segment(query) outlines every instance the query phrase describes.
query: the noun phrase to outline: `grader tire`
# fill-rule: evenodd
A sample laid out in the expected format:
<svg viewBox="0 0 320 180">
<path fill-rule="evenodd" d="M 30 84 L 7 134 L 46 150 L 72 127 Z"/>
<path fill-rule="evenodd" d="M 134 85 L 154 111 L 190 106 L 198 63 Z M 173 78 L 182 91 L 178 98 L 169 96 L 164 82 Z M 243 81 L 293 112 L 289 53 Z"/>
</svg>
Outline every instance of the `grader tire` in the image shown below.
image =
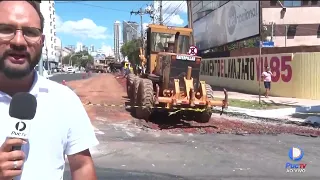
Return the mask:
<svg viewBox="0 0 320 180">
<path fill-rule="evenodd" d="M 128 98 L 131 98 L 132 94 L 131 90 L 132 92 L 132 86 L 133 82 L 136 77 L 135 75 L 130 73 L 127 77 L 126 88 L 127 86 L 127 94 Z"/>
<path fill-rule="evenodd" d="M 135 116 L 139 119 L 149 120 L 150 115 L 152 114 L 152 107 L 154 103 L 154 95 L 153 84 L 151 80 L 147 79 L 142 79 L 140 82 L 137 95 L 137 106 L 135 114 Z"/>
<path fill-rule="evenodd" d="M 201 123 L 205 123 L 209 122 L 212 115 L 212 108 L 207 108 L 205 111 L 201 112 L 199 112 L 199 115 L 198 113 L 196 119 Z M 213 98 L 214 100 L 213 91 L 210 85 L 206 84 L 206 91 L 208 100 L 213 100 Z"/>
<path fill-rule="evenodd" d="M 135 106 L 137 102 L 137 95 L 140 82 L 142 79 L 138 77 L 136 77 L 133 82 L 131 87 L 132 91 L 131 92 L 131 99 L 130 97 L 131 106 Z"/>
</svg>

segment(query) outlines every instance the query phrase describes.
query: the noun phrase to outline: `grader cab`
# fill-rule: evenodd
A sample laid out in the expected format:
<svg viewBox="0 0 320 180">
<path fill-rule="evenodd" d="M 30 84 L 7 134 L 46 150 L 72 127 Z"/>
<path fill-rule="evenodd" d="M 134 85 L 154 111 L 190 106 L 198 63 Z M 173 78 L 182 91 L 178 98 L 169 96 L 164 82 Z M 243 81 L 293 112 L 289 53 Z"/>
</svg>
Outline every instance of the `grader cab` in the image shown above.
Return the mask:
<svg viewBox="0 0 320 180">
<path fill-rule="evenodd" d="M 227 107 L 228 101 L 227 91 L 225 91 L 225 100 L 215 101 L 213 98 L 213 91 L 211 86 L 199 80 L 201 57 L 187 54 L 190 46 L 190 37 L 193 29 L 185 28 L 170 27 L 159 25 L 149 25 L 147 32 L 147 41 L 145 49 L 145 54 L 140 53 L 141 62 L 141 66 L 145 66 L 145 72 L 139 75 L 129 74 L 127 81 L 127 92 L 131 102 L 134 107 L 134 114 L 137 118 L 148 120 L 151 114 L 162 112 L 161 109 L 168 111 L 180 111 L 181 114 L 187 110 L 193 111 L 192 115 L 194 119 L 200 122 L 208 122 L 212 114 L 212 106 L 219 106 L 223 108 Z"/>
</svg>

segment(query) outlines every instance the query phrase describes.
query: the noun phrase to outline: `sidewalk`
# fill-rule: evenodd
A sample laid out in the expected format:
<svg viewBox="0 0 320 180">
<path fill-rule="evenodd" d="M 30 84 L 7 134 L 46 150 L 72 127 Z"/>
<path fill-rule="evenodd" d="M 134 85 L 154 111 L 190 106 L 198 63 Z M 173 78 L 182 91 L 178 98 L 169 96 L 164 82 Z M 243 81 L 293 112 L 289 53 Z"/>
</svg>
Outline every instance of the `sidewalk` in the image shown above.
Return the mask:
<svg viewBox="0 0 320 180">
<path fill-rule="evenodd" d="M 299 99 L 295 98 L 277 97 L 272 97 L 266 98 L 262 95 L 261 97 L 261 101 L 263 102 L 270 103 L 281 104 L 295 106 L 320 106 L 320 100 Z M 233 91 L 228 91 L 229 99 L 239 99 L 251 101 L 259 101 L 259 95 L 257 95 L 241 93 Z M 218 91 L 214 90 L 214 97 L 223 98 L 224 98 L 224 94 L 223 91 Z"/>
<path fill-rule="evenodd" d="M 320 100 L 299 99 L 295 98 L 277 97 L 272 97 L 266 98 L 263 96 L 261 96 L 261 101 L 266 103 L 270 103 L 288 105 L 293 106 L 291 107 L 278 109 L 262 110 L 247 109 L 243 108 L 236 107 L 232 107 L 232 103 L 225 112 L 235 115 L 244 116 L 250 116 L 248 117 L 267 119 L 279 121 L 291 121 L 307 123 L 314 124 L 320 124 L 320 116 L 316 113 L 320 113 Z M 241 93 L 233 91 L 228 91 L 228 99 L 235 99 L 251 101 L 259 101 L 259 96 L 257 95 Z M 212 88 L 214 89 L 214 97 L 220 98 L 224 98 L 224 93 L 220 90 L 215 90 L 220 88 Z M 213 108 L 218 110 L 221 108 Z"/>
</svg>

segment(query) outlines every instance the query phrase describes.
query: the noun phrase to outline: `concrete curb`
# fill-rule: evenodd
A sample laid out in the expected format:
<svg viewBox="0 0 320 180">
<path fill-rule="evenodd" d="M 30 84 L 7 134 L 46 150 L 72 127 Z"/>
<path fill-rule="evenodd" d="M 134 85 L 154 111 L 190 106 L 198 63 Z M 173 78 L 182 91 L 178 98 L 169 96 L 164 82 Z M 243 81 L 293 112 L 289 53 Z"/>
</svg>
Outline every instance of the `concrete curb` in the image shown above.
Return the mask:
<svg viewBox="0 0 320 180">
<path fill-rule="evenodd" d="M 224 110 L 224 114 L 230 116 L 252 119 L 252 118 L 257 119 L 261 121 L 278 123 L 289 124 L 294 124 L 302 126 L 317 126 L 317 128 L 320 124 L 320 118 L 315 116 L 309 116 L 309 117 L 305 119 L 293 118 L 288 117 L 297 113 L 300 113 L 302 112 L 297 112 L 295 108 L 284 108 L 280 109 L 264 110 L 256 110 L 243 108 L 233 107 L 228 107 L 228 108 Z M 221 112 L 221 108 L 213 107 L 214 112 Z M 309 111 L 304 111 L 302 113 L 306 113 Z"/>
</svg>

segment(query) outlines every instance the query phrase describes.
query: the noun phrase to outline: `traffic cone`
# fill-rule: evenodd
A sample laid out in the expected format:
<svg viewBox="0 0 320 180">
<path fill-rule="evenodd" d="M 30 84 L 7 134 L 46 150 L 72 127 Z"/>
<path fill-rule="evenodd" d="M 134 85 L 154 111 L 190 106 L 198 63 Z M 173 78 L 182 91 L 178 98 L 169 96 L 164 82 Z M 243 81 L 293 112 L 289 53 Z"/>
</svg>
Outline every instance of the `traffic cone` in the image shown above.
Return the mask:
<svg viewBox="0 0 320 180">
<path fill-rule="evenodd" d="M 66 81 L 64 79 L 62 82 L 63 85 L 66 85 Z"/>
</svg>

